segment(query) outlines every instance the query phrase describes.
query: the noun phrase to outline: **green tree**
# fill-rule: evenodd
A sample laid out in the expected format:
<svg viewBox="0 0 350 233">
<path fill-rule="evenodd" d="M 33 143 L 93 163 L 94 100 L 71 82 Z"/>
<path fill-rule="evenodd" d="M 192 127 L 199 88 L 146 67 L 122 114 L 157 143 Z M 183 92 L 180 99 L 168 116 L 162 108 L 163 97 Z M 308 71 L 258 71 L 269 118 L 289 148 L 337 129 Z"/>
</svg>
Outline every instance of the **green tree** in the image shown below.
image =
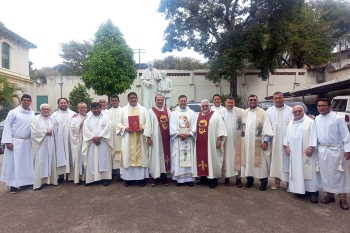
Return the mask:
<svg viewBox="0 0 350 233">
<path fill-rule="evenodd" d="M 73 90 L 69 93 L 69 97 L 70 109 L 76 112 L 78 112 L 77 105 L 81 102 L 85 102 L 87 105 L 88 109 L 90 108 L 90 104 L 91 104 L 93 100 L 88 93 L 88 92 L 85 86 L 84 86 L 79 83 L 78 82 L 78 86 L 74 86 Z"/>
<path fill-rule="evenodd" d="M 130 87 L 137 76 L 137 72 L 135 68 L 135 62 L 133 57 L 134 53 L 132 49 L 127 45 L 125 40 L 118 27 L 114 26 L 110 19 L 101 25 L 95 35 L 95 39 L 92 48 L 89 52 L 88 60 L 83 63 L 86 70 L 81 77 L 87 88 L 91 88 L 99 95 L 108 95 L 108 97 L 114 94 L 122 94 Z"/>
<path fill-rule="evenodd" d="M 2 76 L 0 78 L 0 107 L 1 105 L 0 116 L 1 120 L 3 120 L 6 116 L 9 111 L 15 108 L 18 104 L 20 100 L 18 93 L 21 92 L 21 93 L 25 93 L 25 89 L 19 86 L 12 84 L 8 82 L 6 77 Z"/>
<path fill-rule="evenodd" d="M 211 70 L 206 77 L 215 83 L 224 79 L 231 83 L 230 94 L 235 96 L 236 92 L 236 81 L 237 77 L 248 64 L 253 64 L 256 68 L 260 70 L 260 77 L 264 79 L 268 78 L 269 72 L 273 71 L 278 65 L 280 54 L 284 51 L 282 46 L 287 40 L 283 33 L 286 29 L 285 22 L 291 20 L 291 16 L 295 14 L 303 1 L 299 0 L 288 1 L 282 0 L 261 0 L 257 1 L 221 0 L 209 0 L 205 1 L 201 0 L 184 1 L 178 0 L 161 0 L 158 11 L 165 14 L 165 18 L 169 23 L 165 31 L 165 43 L 162 49 L 163 52 L 169 52 L 186 48 L 192 49 L 201 54 L 210 61 Z"/>
<path fill-rule="evenodd" d="M 58 55 L 63 59 L 63 64 L 58 65 L 58 67 L 56 67 L 62 75 L 78 75 L 76 76 L 82 75 L 82 73 L 87 70 L 86 69 L 84 64 L 88 59 L 88 54 L 89 52 L 92 48 L 92 42 L 85 40 L 82 41 L 84 42 L 80 42 L 73 40 L 70 41 L 66 43 L 60 43 L 61 51 L 62 52 Z"/>
<path fill-rule="evenodd" d="M 162 59 L 155 59 L 154 63 L 154 67 L 158 69 L 166 69 L 185 70 L 204 69 L 208 69 L 210 66 L 206 63 L 201 63 L 200 59 L 196 59 L 189 57 L 184 57 L 168 56 Z"/>
</svg>

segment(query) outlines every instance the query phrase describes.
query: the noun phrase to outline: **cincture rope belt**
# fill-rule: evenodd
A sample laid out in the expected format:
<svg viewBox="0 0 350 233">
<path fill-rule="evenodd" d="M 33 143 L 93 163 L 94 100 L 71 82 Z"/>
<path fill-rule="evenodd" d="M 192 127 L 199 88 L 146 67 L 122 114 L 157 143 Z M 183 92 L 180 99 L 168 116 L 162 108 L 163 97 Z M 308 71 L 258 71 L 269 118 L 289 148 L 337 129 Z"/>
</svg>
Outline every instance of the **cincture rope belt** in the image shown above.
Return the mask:
<svg viewBox="0 0 350 233">
<path fill-rule="evenodd" d="M 343 144 L 318 144 L 318 146 L 321 146 L 326 148 L 331 147 L 338 147 L 342 145 Z"/>
<path fill-rule="evenodd" d="M 12 138 L 25 140 L 30 139 L 30 137 L 24 138 L 26 137 L 14 136 L 16 135 L 12 136 Z"/>
</svg>

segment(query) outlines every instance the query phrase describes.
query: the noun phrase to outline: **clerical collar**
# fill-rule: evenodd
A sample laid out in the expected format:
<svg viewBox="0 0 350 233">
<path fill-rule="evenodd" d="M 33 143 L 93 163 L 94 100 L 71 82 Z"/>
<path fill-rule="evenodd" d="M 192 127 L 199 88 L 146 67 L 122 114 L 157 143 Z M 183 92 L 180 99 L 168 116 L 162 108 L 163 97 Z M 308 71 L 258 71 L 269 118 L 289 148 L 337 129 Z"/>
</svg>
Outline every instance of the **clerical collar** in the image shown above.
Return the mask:
<svg viewBox="0 0 350 233">
<path fill-rule="evenodd" d="M 158 111 L 163 111 L 164 109 L 164 107 L 158 108 L 160 107 L 154 106 Z"/>
<path fill-rule="evenodd" d="M 181 109 L 179 105 L 176 109 L 177 111 L 186 112 L 184 111 L 190 110 L 190 109 L 187 105 L 185 109 Z"/>
<path fill-rule="evenodd" d="M 305 121 L 304 120 L 306 116 L 305 113 L 304 115 L 301 119 L 297 120 L 295 120 L 293 121 L 298 123 L 299 122 Z"/>
</svg>

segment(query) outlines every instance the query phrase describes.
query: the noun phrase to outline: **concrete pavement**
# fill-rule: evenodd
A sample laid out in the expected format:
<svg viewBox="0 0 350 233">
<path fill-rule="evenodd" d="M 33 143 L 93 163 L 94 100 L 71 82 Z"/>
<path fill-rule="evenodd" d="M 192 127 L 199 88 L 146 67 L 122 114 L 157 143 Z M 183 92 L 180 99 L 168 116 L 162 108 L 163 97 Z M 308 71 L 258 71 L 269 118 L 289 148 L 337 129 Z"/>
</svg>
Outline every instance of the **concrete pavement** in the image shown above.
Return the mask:
<svg viewBox="0 0 350 233">
<path fill-rule="evenodd" d="M 98 184 L 87 187 L 76 185 L 72 183 L 64 183 L 57 186 L 48 186 L 39 192 L 29 189 L 22 190 L 17 194 L 10 194 L 6 192 L 6 188 L 2 182 L 0 186 L 0 232 L 307 232 L 350 232 L 350 211 L 340 210 L 338 202 L 327 205 L 321 204 L 311 204 L 307 198 L 299 198 L 292 194 L 286 192 L 285 187 L 275 190 L 259 191 L 259 181 L 250 189 L 238 188 L 234 185 L 226 187 L 221 179 L 219 186 L 214 189 L 204 186 L 195 185 L 194 187 L 183 186 L 177 187 L 172 183 L 167 187 L 159 185 L 155 187 L 147 186 L 142 188 L 137 185 L 126 188 L 123 183 L 112 183 L 108 188 Z M 324 197 L 326 193 L 322 192 L 320 198 Z M 269 188 L 273 181 L 269 180 Z"/>
</svg>

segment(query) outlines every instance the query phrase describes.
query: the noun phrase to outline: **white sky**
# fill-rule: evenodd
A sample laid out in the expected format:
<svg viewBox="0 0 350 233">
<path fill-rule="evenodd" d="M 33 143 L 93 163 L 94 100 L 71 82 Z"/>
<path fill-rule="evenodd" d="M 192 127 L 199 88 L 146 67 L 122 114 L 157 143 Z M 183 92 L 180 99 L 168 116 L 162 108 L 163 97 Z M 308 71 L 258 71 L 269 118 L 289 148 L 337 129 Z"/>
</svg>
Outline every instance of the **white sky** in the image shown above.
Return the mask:
<svg viewBox="0 0 350 233">
<path fill-rule="evenodd" d="M 163 33 L 166 28 L 167 24 L 164 17 L 157 10 L 160 0 L 49 0 L 3 0 L 0 5 L 0 20 L 4 23 L 7 28 L 36 45 L 37 49 L 30 49 L 29 60 L 33 62 L 33 67 L 39 69 L 47 66 L 52 67 L 63 62 L 59 56 L 60 50 L 60 43 L 75 40 L 79 41 L 93 39 L 95 33 L 100 25 L 108 19 L 111 19 L 114 25 L 118 27 L 123 34 L 126 41 L 129 46 L 134 49 L 145 49 L 147 53 L 141 54 L 141 64 L 151 59 L 163 58 L 168 55 L 183 56 L 190 56 L 199 59 L 204 60 L 201 56 L 190 50 L 163 54 L 160 50 L 164 44 L 163 37 Z M 138 64 L 138 54 L 135 54 L 135 60 Z"/>
</svg>

